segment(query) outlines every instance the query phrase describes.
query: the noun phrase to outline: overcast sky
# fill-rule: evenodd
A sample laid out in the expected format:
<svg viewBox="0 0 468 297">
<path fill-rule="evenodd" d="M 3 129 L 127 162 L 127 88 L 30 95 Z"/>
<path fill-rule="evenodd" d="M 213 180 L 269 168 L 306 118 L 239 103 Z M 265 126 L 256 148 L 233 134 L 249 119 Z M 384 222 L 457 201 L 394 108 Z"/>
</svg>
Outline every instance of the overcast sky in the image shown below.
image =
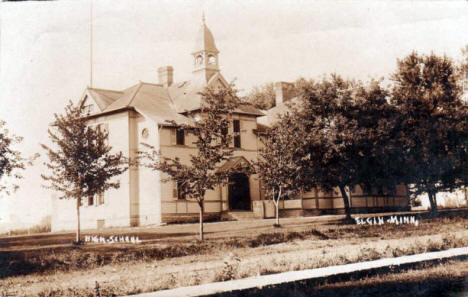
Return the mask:
<svg viewBox="0 0 468 297">
<path fill-rule="evenodd" d="M 229 81 L 236 79 L 236 85 L 245 93 L 253 86 L 272 81 L 292 81 L 300 77 L 311 78 L 334 72 L 345 76 L 364 80 L 386 76 L 395 70 L 396 60 L 415 50 L 422 53 L 446 54 L 456 59 L 460 59 L 460 49 L 468 44 L 468 1 L 266 1 L 219 1 L 140 1 L 94 0 L 94 87 L 121 90 L 141 81 L 157 83 L 157 67 L 168 65 L 174 66 L 175 81 L 189 80 L 193 64 L 191 53 L 204 10 L 207 24 L 211 30 L 220 51 L 219 60 L 222 74 Z M 68 100 L 77 100 L 89 83 L 89 31 L 90 1 L 26 2 L 0 2 L 0 119 L 5 120 L 12 133 L 26 137 L 19 148 L 27 155 L 42 151 L 38 143 L 47 143 L 47 127 L 56 111 L 61 113 Z M 41 188 L 42 182 L 39 175 L 42 170 L 39 159 L 38 165 L 27 170 L 26 177 L 20 182 L 21 190 L 9 197 L 0 197 L 0 222 L 8 222 L 11 214 L 16 214 L 25 222 L 34 223 L 50 212 L 50 191 Z"/>
</svg>

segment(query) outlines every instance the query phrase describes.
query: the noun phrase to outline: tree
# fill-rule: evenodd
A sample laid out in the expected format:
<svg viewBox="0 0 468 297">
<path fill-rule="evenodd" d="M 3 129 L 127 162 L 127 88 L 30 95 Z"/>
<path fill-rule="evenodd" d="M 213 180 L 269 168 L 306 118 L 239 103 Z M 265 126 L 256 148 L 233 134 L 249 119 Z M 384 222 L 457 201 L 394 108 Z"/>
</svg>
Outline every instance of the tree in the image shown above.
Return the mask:
<svg viewBox="0 0 468 297">
<path fill-rule="evenodd" d="M 140 160 L 147 160 L 145 166 L 155 171 L 160 171 L 168 175 L 162 182 L 175 181 L 178 185 L 178 191 L 188 199 L 194 199 L 199 205 L 200 240 L 204 240 L 203 222 L 205 193 L 209 190 L 214 190 L 217 185 L 227 184 L 230 172 L 218 170 L 219 165 L 230 158 L 234 153 L 230 145 L 233 136 L 227 133 L 232 114 L 239 102 L 236 92 L 232 87 L 218 89 L 208 88 L 202 93 L 202 104 L 200 112 L 196 117 L 193 113 L 193 125 L 179 125 L 178 128 L 191 132 L 196 138 L 195 144 L 196 152 L 190 155 L 190 162 L 183 163 L 178 157 L 174 158 L 165 157 L 151 145 L 147 145 L 150 150 L 146 152 L 140 152 Z"/>
<path fill-rule="evenodd" d="M 394 82 L 392 93 L 392 102 L 399 111 L 397 140 L 401 148 L 406 170 L 405 175 L 406 182 L 411 185 L 411 192 L 416 195 L 427 192 L 431 206 L 431 211 L 435 216 L 437 213 L 437 192 L 442 191 L 451 191 L 466 182 L 467 169 L 468 119 L 467 105 L 461 101 L 461 88 L 457 81 L 459 77 L 452 61 L 446 56 L 440 57 L 433 54 L 427 55 L 420 55 L 414 52 L 402 60 L 398 60 L 398 68 L 392 78 Z"/>
<path fill-rule="evenodd" d="M 255 86 L 248 94 L 246 100 L 248 102 L 260 109 L 266 110 L 271 108 L 275 106 L 275 99 L 276 95 L 274 85 L 274 83 L 270 82 L 263 85 L 259 87 Z"/>
<path fill-rule="evenodd" d="M 459 81 L 462 92 L 462 100 L 464 96 L 464 102 L 467 103 L 468 101 L 468 45 L 467 45 L 461 50 L 462 54 L 462 59 L 459 64 L 458 66 L 459 76 Z"/>
<path fill-rule="evenodd" d="M 295 112 L 304 124 L 307 132 L 307 151 L 309 158 L 309 164 L 305 168 L 311 184 L 316 184 L 329 192 L 334 188 L 339 188 L 344 204 L 347 221 L 351 219 L 351 211 L 348 192 L 357 185 L 362 186 L 367 189 L 374 187 L 381 188 L 385 187 L 392 188 L 398 180 L 392 171 L 399 166 L 391 166 L 391 156 L 396 152 L 388 144 L 388 140 L 391 136 L 393 112 L 387 102 L 387 93 L 376 80 L 366 86 L 361 83 L 342 79 L 339 75 L 333 75 L 319 82 L 309 81 L 300 82 L 302 103 L 300 108 Z"/>
<path fill-rule="evenodd" d="M 461 74 L 463 75 L 462 80 L 467 79 L 468 79 L 468 45 L 465 46 L 465 47 L 461 49 L 462 54 L 463 58 L 460 65 Z M 468 90 L 464 90 L 467 91 L 468 91 Z"/>
<path fill-rule="evenodd" d="M 34 158 L 27 159 L 22 157 L 20 152 L 14 149 L 14 146 L 22 141 L 22 138 L 14 135 L 10 135 L 9 131 L 6 127 L 6 123 L 0 120 L 0 180 L 3 180 L 0 184 L 0 193 L 4 192 L 8 195 L 10 194 L 18 188 L 18 185 L 13 183 L 9 184 L 4 178 L 12 177 L 18 179 L 22 178 L 20 171 L 24 170 L 26 165 L 31 162 Z"/>
<path fill-rule="evenodd" d="M 303 190 L 309 189 L 312 185 L 306 182 L 305 177 L 305 172 L 303 166 L 308 157 L 305 151 L 305 145 L 304 141 L 306 138 L 304 126 L 299 120 L 300 119 L 289 114 L 284 114 L 277 123 L 263 134 L 260 139 L 263 145 L 259 152 L 259 158 L 255 165 L 256 170 L 262 183 L 262 187 L 266 190 L 266 196 L 274 202 L 276 210 L 276 221 L 275 225 L 279 227 L 279 202 L 286 197 L 293 197 Z"/>
<path fill-rule="evenodd" d="M 49 137 L 55 147 L 52 148 L 44 144 L 40 145 L 46 150 L 49 161 L 45 164 L 50 171 L 49 175 L 41 174 L 42 178 L 48 183 L 46 187 L 62 193 L 60 198 L 76 200 L 77 225 L 76 236 L 76 242 L 80 244 L 80 212 L 81 200 L 85 197 L 93 197 L 111 188 L 118 188 L 120 183 L 112 178 L 124 173 L 128 167 L 121 152 L 116 154 L 111 153 L 112 147 L 107 144 L 108 132 L 98 126 L 88 125 L 86 106 L 80 101 L 76 106 L 71 102 L 66 106 L 64 114 L 54 114 L 55 120 L 48 131 Z"/>
</svg>

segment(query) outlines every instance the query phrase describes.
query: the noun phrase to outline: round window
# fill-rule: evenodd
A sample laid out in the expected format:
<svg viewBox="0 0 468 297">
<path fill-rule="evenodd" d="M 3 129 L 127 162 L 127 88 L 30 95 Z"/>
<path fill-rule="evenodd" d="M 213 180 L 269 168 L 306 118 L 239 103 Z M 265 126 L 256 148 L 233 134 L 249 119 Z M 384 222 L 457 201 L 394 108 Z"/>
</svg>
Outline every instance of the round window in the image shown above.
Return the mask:
<svg viewBox="0 0 468 297">
<path fill-rule="evenodd" d="M 149 136 L 149 132 L 147 128 L 144 128 L 142 131 L 142 136 L 143 138 L 147 138 Z"/>
</svg>

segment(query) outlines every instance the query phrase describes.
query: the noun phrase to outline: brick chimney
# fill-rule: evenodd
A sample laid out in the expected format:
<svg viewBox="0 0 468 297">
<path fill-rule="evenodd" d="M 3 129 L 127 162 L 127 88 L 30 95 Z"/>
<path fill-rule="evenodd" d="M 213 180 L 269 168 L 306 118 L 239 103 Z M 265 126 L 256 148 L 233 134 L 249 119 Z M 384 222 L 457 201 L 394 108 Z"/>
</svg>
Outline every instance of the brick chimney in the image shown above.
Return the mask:
<svg viewBox="0 0 468 297">
<path fill-rule="evenodd" d="M 165 66 L 163 67 L 159 67 L 158 70 L 158 76 L 159 84 L 161 84 L 165 87 L 171 86 L 173 82 L 173 67 L 171 66 Z"/>
<path fill-rule="evenodd" d="M 285 102 L 296 96 L 295 88 L 293 83 L 285 82 L 277 82 L 274 84 L 275 92 L 275 106 L 277 106 L 284 102 Z"/>
</svg>

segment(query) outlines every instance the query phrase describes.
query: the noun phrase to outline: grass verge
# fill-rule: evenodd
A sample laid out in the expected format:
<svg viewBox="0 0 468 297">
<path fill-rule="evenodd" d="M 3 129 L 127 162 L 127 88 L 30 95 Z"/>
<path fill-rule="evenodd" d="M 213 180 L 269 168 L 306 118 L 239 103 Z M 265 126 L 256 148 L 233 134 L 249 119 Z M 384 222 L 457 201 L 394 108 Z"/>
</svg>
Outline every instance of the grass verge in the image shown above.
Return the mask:
<svg viewBox="0 0 468 297">
<path fill-rule="evenodd" d="M 301 240 L 315 240 L 318 247 L 325 245 L 338 245 L 359 240 L 394 239 L 433 234 L 449 234 L 456 231 L 468 229 L 468 213 L 463 215 L 458 217 L 443 217 L 422 221 L 419 226 L 409 225 L 383 225 L 379 226 L 359 225 L 319 225 L 313 224 L 293 226 L 282 228 L 270 228 L 269 232 L 252 230 L 238 234 L 232 234 L 227 237 L 212 238 L 204 242 L 193 240 L 185 241 L 163 240 L 156 243 L 137 245 L 124 244 L 104 245 L 66 246 L 13 251 L 0 251 L 0 278 L 37 273 L 51 273 L 75 271 L 86 269 L 94 269 L 109 265 L 129 264 L 196 255 L 219 254 L 226 254 L 236 249 L 262 247 Z M 396 256 L 399 251 L 395 251 Z"/>
<path fill-rule="evenodd" d="M 360 244 L 346 244 L 340 240 L 332 240 L 326 245 L 321 248 L 311 249 L 316 244 L 316 240 L 297 240 L 287 243 L 275 244 L 253 248 L 242 248 L 232 249 L 228 256 L 198 255 L 155 261 L 134 263 L 130 265 L 125 263 L 105 266 L 91 270 L 82 270 L 51 274 L 34 274 L 23 276 L 11 277 L 0 280 L 0 286 L 17 296 L 94 296 L 97 287 L 102 296 L 108 296 L 132 294 L 200 284 L 274 273 L 288 271 L 314 268 L 373 260 L 381 258 L 415 254 L 430 251 L 443 250 L 456 247 L 468 246 L 468 231 L 460 231 L 455 233 L 446 235 L 429 235 L 402 239 L 373 240 Z"/>
</svg>

